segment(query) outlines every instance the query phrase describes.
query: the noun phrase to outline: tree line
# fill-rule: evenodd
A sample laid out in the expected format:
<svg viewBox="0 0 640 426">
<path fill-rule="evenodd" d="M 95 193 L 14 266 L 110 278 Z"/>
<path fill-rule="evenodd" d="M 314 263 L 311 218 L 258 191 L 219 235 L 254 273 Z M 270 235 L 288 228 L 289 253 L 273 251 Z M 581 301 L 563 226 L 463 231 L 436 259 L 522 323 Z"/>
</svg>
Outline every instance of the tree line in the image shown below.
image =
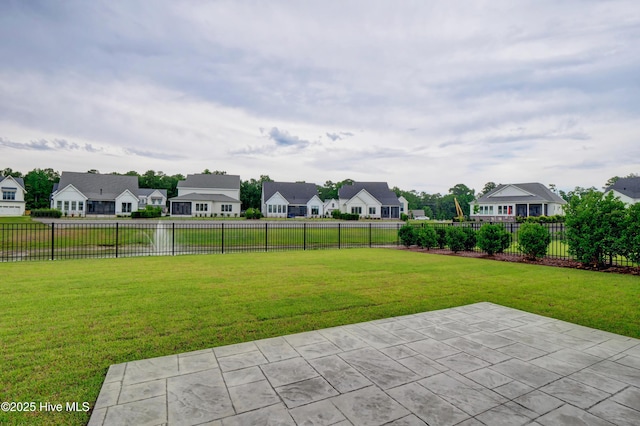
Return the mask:
<svg viewBox="0 0 640 426">
<path fill-rule="evenodd" d="M 403 196 L 408 202 L 408 210 L 424 210 L 426 216 L 434 219 L 449 220 L 457 216 L 454 199 L 458 200 L 463 212 L 468 213 L 470 203 L 498 186 L 495 182 L 487 182 L 479 193 L 461 182 L 449 188 L 446 194 L 437 193 L 431 194 L 414 190 L 404 190 L 393 186 L 392 191 L 398 196 Z M 60 181 L 60 173 L 51 168 L 42 169 L 38 168 L 32 170 L 25 174 L 10 168 L 0 169 L 0 176 L 10 176 L 24 178 L 26 193 L 26 209 L 31 210 L 49 207 L 50 197 L 54 184 Z M 187 178 L 182 174 L 168 175 L 161 171 L 149 170 L 141 174 L 136 171 L 129 171 L 125 173 L 112 172 L 108 174 L 131 176 L 137 176 L 139 188 L 146 188 L 165 189 L 169 198 L 177 196 L 177 188 L 178 182 Z M 260 175 L 260 177 L 241 181 L 240 199 L 243 211 L 250 208 L 261 209 L 262 182 L 273 180 L 267 175 Z M 317 185 L 320 199 L 324 201 L 330 199 L 338 199 L 338 192 L 341 187 L 353 183 L 352 178 L 336 182 L 328 180 L 322 185 Z M 549 184 L 549 188 L 568 201 L 575 195 L 579 196 L 590 191 L 596 191 L 595 187 L 587 188 L 577 187 L 573 190 L 568 192 L 557 190 L 555 184 Z M 203 174 L 227 174 L 226 171 L 204 169 Z M 615 175 L 606 182 L 605 188 L 621 178 Z M 87 173 L 101 173 L 95 169 L 90 169 Z M 631 174 L 625 177 L 637 177 L 637 174 Z"/>
</svg>

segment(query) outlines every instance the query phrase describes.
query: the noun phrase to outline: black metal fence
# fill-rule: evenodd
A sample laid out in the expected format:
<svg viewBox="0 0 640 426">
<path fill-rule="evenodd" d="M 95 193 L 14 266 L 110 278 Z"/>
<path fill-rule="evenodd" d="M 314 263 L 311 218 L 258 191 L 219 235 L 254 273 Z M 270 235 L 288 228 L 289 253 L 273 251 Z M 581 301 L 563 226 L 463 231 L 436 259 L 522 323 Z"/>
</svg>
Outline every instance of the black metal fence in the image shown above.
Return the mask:
<svg viewBox="0 0 640 426">
<path fill-rule="evenodd" d="M 0 261 L 37 260 L 48 260 L 78 258 L 95 258 L 243 252 L 299 250 L 360 247 L 398 246 L 398 230 L 402 224 L 395 222 L 275 222 L 230 221 L 140 222 L 136 221 L 95 223 L 75 221 L 60 221 L 47 223 L 0 223 Z"/>
<path fill-rule="evenodd" d="M 97 258 L 243 252 L 302 250 L 400 246 L 398 231 L 403 224 L 398 222 L 336 222 L 322 221 L 314 222 L 280 221 L 190 221 L 178 222 L 158 221 L 154 222 L 142 221 L 108 222 L 57 221 L 46 223 L 0 223 L 0 261 L 45 260 L 80 258 Z M 569 253 L 564 223 L 550 223 L 545 225 L 551 234 L 551 241 L 546 257 L 562 259 L 573 259 Z M 518 246 L 519 223 L 503 223 L 504 228 L 512 235 L 512 244 L 504 253 L 521 256 Z M 469 222 L 465 223 L 414 223 L 414 227 L 431 226 L 435 228 L 446 228 L 452 226 L 463 226 L 478 230 L 484 223 Z M 633 266 L 632 262 L 620 256 L 608 260 L 614 265 Z M 472 251 L 482 252 L 477 246 Z"/>
</svg>

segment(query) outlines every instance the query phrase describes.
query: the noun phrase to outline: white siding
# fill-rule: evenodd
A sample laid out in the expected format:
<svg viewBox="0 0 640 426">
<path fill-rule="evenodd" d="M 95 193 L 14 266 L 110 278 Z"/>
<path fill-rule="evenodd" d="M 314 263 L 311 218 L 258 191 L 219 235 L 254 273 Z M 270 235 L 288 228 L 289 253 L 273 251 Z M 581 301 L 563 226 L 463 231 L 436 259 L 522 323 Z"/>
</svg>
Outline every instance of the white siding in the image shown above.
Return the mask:
<svg viewBox="0 0 640 426">
<path fill-rule="evenodd" d="M 73 185 L 69 185 L 55 193 L 51 202 L 51 208 L 58 209 L 66 216 L 86 216 L 86 202 L 87 198 L 78 190 Z"/>
<path fill-rule="evenodd" d="M 278 192 L 277 192 L 267 200 L 265 202 L 262 213 L 265 217 L 286 217 L 288 208 L 288 201 Z"/>
<path fill-rule="evenodd" d="M 126 191 L 116 197 L 115 202 L 115 211 L 116 215 L 130 215 L 134 211 L 138 211 L 138 199 L 135 195 L 128 191 Z M 125 206 L 122 204 L 131 204 L 131 207 L 129 211 L 123 211 Z"/>
</svg>

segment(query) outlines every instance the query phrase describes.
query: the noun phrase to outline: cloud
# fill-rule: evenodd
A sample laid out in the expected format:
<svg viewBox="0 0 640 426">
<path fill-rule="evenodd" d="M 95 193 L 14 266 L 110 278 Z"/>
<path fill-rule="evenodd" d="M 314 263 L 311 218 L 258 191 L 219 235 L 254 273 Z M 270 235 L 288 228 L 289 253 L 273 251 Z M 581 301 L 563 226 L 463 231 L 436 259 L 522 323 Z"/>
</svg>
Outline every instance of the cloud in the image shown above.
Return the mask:
<svg viewBox="0 0 640 426">
<path fill-rule="evenodd" d="M 278 146 L 283 147 L 295 147 L 300 149 L 308 146 L 311 143 L 296 136 L 289 134 L 289 132 L 282 130 L 280 130 L 276 127 L 272 127 L 268 133 L 269 139 L 275 141 Z"/>
<path fill-rule="evenodd" d="M 9 148 L 21 150 L 40 151 L 84 151 L 94 153 L 103 151 L 103 149 L 94 147 L 92 144 L 79 144 L 68 141 L 64 139 L 57 139 L 47 140 L 45 139 L 33 140 L 26 143 L 15 142 L 0 136 L 0 145 Z"/>
<path fill-rule="evenodd" d="M 326 136 L 330 139 L 335 142 L 337 140 L 342 140 L 348 137 L 354 136 L 354 134 L 350 132 L 332 132 L 334 133 L 325 132 Z"/>
</svg>

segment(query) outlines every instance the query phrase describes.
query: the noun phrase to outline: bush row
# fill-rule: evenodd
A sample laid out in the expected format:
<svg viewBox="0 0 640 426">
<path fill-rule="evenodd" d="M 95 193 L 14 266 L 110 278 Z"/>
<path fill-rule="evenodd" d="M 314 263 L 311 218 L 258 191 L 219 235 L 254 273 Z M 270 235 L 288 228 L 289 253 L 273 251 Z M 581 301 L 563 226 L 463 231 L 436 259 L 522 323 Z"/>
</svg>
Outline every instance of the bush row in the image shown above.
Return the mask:
<svg viewBox="0 0 640 426">
<path fill-rule="evenodd" d="M 263 216 L 260 210 L 256 208 L 248 208 L 244 213 L 244 217 L 247 219 L 261 219 Z"/>
<path fill-rule="evenodd" d="M 552 216 L 531 216 L 527 217 L 517 216 L 516 218 L 516 222 L 521 223 L 561 223 L 565 222 L 565 216 L 559 215 L 554 215 Z"/>
<path fill-rule="evenodd" d="M 162 207 L 145 206 L 147 207 L 143 210 L 139 210 L 131 213 L 131 219 L 144 218 L 159 218 L 162 214 Z"/>
<path fill-rule="evenodd" d="M 33 217 L 42 217 L 59 218 L 62 216 L 62 212 L 60 210 L 47 208 L 45 209 L 39 209 L 31 210 L 30 215 Z"/>
<path fill-rule="evenodd" d="M 342 213 L 338 210 L 333 210 L 331 214 L 333 219 L 348 220 L 359 220 L 360 216 L 359 214 Z"/>
</svg>

